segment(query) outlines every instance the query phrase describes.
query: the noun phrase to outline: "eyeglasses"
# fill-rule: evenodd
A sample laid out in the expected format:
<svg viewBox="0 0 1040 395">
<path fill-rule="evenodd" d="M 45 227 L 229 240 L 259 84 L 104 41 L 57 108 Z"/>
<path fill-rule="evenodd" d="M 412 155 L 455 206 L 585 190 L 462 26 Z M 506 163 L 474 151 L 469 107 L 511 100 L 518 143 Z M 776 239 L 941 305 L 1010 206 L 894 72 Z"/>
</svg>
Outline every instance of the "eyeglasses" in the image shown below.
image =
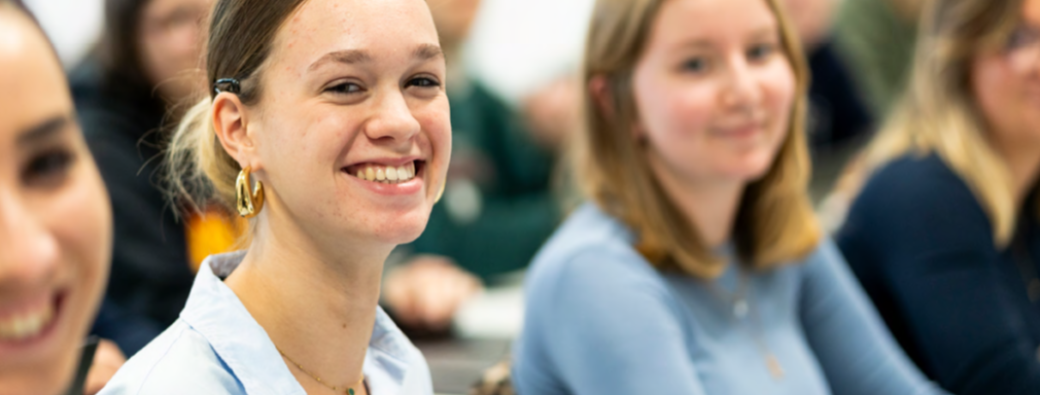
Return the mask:
<svg viewBox="0 0 1040 395">
<path fill-rule="evenodd" d="M 1040 29 L 1029 25 L 1023 25 L 1015 29 L 1015 30 L 1009 38 L 1006 45 L 1005 50 L 1012 67 L 1016 70 L 1023 72 L 1028 72 L 1035 69 L 1040 61 Z"/>
</svg>

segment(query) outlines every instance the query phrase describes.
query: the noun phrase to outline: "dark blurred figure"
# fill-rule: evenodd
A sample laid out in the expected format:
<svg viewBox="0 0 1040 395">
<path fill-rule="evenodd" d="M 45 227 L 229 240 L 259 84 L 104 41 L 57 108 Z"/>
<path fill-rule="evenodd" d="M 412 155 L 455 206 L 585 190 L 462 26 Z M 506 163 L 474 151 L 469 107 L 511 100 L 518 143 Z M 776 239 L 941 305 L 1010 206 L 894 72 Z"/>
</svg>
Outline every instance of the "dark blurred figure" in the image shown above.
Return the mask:
<svg viewBox="0 0 1040 395">
<path fill-rule="evenodd" d="M 104 186 L 75 119 L 75 111 L 57 55 L 44 35 L 19 2 L 0 0 L 0 167 L 0 395 L 52 395 L 83 392 L 81 388 L 71 388 L 84 341 L 103 294 L 111 250 L 112 222 Z M 114 368 L 102 366 L 95 360 L 96 373 L 86 390 L 87 394 L 97 392 L 114 372 Z"/>
<path fill-rule="evenodd" d="M 963 395 L 1001 394 L 1010 395 L 1040 394 L 1040 222 L 1037 174 L 1040 169 L 1040 0 L 939 0 L 924 14 L 909 90 L 886 127 L 868 149 L 851 180 L 868 179 L 859 193 L 837 238 L 840 247 L 899 341 L 923 370 L 950 391 Z"/>
<path fill-rule="evenodd" d="M 842 0 L 835 25 L 838 51 L 852 71 L 854 79 L 865 94 L 873 114 L 885 116 L 906 87 L 915 44 L 919 16 L 926 0 Z"/>
<path fill-rule="evenodd" d="M 132 355 L 173 322 L 183 308 L 194 277 L 189 254 L 189 222 L 177 221 L 157 182 L 158 156 L 162 147 L 164 120 L 175 125 L 176 119 L 166 119 L 167 109 L 175 110 L 203 81 L 198 71 L 204 35 L 203 23 L 211 7 L 211 0 L 108 0 L 106 4 L 106 24 L 101 43 L 95 54 L 72 72 L 71 80 L 74 98 L 87 139 L 110 193 L 114 216 L 115 242 L 109 287 L 93 332 L 102 337 L 113 339 L 127 355 Z"/>
<path fill-rule="evenodd" d="M 383 299 L 401 325 L 437 330 L 446 329 L 459 306 L 482 289 L 482 284 L 492 281 L 499 275 L 524 268 L 558 223 L 559 214 L 549 189 L 552 158 L 549 150 L 538 144 L 540 134 L 533 134 L 507 105 L 477 81 L 468 77 L 462 65 L 461 48 L 480 4 L 480 0 L 430 0 L 430 6 L 447 59 L 449 76 L 447 83 L 453 131 L 453 156 L 443 200 L 434 208 L 424 235 L 403 250 L 413 255 L 402 265 L 388 273 Z"/>
<path fill-rule="evenodd" d="M 872 117 L 851 76 L 848 68 L 838 56 L 834 47 L 832 29 L 838 0 L 784 0 L 785 4 L 806 51 L 812 76 L 809 92 L 810 106 L 808 128 L 810 146 L 815 154 L 824 153 L 854 140 L 870 131 L 873 121 Z"/>
</svg>

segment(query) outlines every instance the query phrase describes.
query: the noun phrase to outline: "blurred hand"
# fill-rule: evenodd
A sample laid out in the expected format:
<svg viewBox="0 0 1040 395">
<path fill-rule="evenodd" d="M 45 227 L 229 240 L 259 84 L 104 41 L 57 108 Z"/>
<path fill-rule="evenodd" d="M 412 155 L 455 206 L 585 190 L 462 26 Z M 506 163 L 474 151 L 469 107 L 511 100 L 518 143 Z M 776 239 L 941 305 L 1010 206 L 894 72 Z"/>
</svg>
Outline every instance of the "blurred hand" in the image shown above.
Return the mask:
<svg viewBox="0 0 1040 395">
<path fill-rule="evenodd" d="M 88 373 L 84 389 L 85 395 L 93 395 L 98 393 L 114 375 L 118 370 L 126 361 L 126 357 L 115 343 L 109 340 L 102 339 L 99 343 L 95 353 L 93 362 Z"/>
<path fill-rule="evenodd" d="M 569 76 L 560 79 L 540 89 L 524 100 L 522 104 L 522 109 L 529 125 L 535 141 L 546 148 L 556 151 L 569 140 L 570 135 L 576 133 L 581 126 L 582 106 L 582 100 L 581 87 L 576 78 Z"/>
<path fill-rule="evenodd" d="M 436 330 L 448 329 L 455 313 L 462 304 L 482 291 L 484 287 L 478 278 L 459 268 L 449 258 L 433 255 L 421 255 L 391 271 L 386 278 L 384 300 L 393 311 L 397 319 L 407 326 L 421 326 Z"/>
</svg>

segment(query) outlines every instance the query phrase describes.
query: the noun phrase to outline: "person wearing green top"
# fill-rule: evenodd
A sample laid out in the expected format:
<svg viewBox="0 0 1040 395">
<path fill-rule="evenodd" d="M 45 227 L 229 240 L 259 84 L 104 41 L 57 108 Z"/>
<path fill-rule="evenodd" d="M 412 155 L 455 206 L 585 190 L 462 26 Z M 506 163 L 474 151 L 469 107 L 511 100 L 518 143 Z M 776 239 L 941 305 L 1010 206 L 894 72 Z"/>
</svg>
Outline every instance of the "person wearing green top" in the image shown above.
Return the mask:
<svg viewBox="0 0 1040 395">
<path fill-rule="evenodd" d="M 523 119 L 483 84 L 467 76 L 461 64 L 460 48 L 468 34 L 480 0 L 431 0 L 431 8 L 448 64 L 447 85 L 453 133 L 452 162 L 442 200 L 433 209 L 426 229 L 420 239 L 399 249 L 404 261 L 386 275 L 383 304 L 405 328 L 445 330 L 459 306 L 501 275 L 523 269 L 560 221 L 560 211 L 550 191 L 553 158 L 552 149 L 527 128 Z"/>
<path fill-rule="evenodd" d="M 865 94 L 874 114 L 884 115 L 899 97 L 907 81 L 909 68 L 917 34 L 917 22 L 924 0 L 843 0 L 838 13 L 836 28 L 838 51 L 852 70 L 855 79 Z"/>
</svg>

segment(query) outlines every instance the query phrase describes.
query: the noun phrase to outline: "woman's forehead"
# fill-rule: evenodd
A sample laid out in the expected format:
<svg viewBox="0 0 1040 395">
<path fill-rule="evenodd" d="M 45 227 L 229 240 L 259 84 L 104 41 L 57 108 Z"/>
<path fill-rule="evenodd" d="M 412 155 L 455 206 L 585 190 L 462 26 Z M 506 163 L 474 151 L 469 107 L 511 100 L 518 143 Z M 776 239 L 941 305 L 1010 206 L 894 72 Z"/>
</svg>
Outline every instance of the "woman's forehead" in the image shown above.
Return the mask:
<svg viewBox="0 0 1040 395">
<path fill-rule="evenodd" d="M 0 97 L 0 129 L 7 130 L 23 129 L 45 118 L 71 113 L 72 106 L 71 99 L 65 80 L 64 73 L 57 58 L 43 34 L 24 16 L 9 8 L 0 6 L 0 70 L 5 70 L 0 75 L 0 92 L 4 92 Z"/>
<path fill-rule="evenodd" d="M 305 2 L 286 22 L 277 34 L 272 55 L 281 57 L 293 64 L 286 67 L 304 70 L 331 52 L 353 51 L 363 52 L 375 59 L 406 55 L 416 47 L 424 45 L 438 45 L 437 33 L 425 1 L 421 0 L 310 0 Z"/>
</svg>

